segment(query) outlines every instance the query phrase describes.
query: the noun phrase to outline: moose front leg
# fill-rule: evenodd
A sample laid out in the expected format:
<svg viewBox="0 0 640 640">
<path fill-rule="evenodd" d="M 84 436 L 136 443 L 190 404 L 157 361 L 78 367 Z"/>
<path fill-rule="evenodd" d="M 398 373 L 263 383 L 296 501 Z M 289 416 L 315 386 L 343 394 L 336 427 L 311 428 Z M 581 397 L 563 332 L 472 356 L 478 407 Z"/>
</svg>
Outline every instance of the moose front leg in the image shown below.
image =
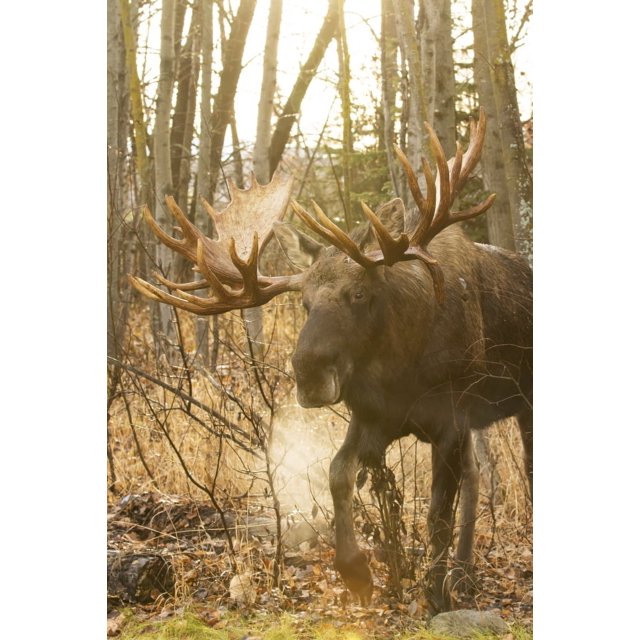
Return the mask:
<svg viewBox="0 0 640 640">
<path fill-rule="evenodd" d="M 360 432 L 354 421 L 352 421 L 343 444 L 330 464 L 330 487 L 334 505 L 336 533 L 336 547 L 335 566 L 349 590 L 358 596 L 363 605 L 369 604 L 373 589 L 373 580 L 365 555 L 359 548 L 356 541 L 353 518 L 353 495 L 355 480 L 359 465 L 359 452 Z"/>
<path fill-rule="evenodd" d="M 450 586 L 447 581 L 447 569 L 448 551 L 452 542 L 453 532 L 454 512 L 453 508 L 461 477 L 464 449 L 463 442 L 435 443 L 432 448 L 432 488 L 431 505 L 428 516 L 432 565 L 429 577 L 428 597 L 434 612 L 449 611 L 451 607 Z"/>
</svg>

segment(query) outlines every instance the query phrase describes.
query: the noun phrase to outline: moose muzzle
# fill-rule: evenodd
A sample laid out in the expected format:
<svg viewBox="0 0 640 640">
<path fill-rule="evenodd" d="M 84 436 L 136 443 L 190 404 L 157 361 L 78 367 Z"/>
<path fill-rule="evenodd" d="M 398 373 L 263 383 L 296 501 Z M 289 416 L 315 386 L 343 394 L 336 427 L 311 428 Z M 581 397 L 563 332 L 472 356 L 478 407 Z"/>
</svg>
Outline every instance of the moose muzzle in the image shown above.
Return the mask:
<svg viewBox="0 0 640 640">
<path fill-rule="evenodd" d="M 305 408 L 312 408 L 335 404 L 341 400 L 342 388 L 347 370 L 345 364 L 348 360 L 345 347 L 341 342 L 335 326 L 331 332 L 325 331 L 324 325 L 329 318 L 327 313 L 311 313 L 307 322 L 301 331 L 296 350 L 292 357 L 292 362 L 295 374 L 297 389 L 297 398 L 300 405 Z"/>
</svg>

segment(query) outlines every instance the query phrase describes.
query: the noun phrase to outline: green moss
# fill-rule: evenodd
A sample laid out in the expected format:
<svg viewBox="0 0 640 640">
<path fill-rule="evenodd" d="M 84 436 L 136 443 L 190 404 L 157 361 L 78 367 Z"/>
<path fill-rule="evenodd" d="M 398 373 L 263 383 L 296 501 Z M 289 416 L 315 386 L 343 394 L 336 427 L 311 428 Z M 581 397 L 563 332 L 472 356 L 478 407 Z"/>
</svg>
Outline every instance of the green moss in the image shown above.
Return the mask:
<svg viewBox="0 0 640 640">
<path fill-rule="evenodd" d="M 170 619 L 151 621 L 138 621 L 133 615 L 128 616 L 119 636 L 120 640 L 241 640 L 246 637 L 255 637 L 261 640 L 364 640 L 372 635 L 366 631 L 356 631 L 352 629 L 336 627 L 329 621 L 312 622 L 286 615 L 269 615 L 244 618 L 239 615 L 227 614 L 223 619 L 226 623 L 224 628 L 214 628 L 193 612 L 186 612 Z M 434 634 L 425 629 L 395 635 L 390 629 L 388 639 L 392 637 L 396 640 L 454 640 L 448 637 Z M 511 630 L 514 640 L 533 640 L 533 635 L 530 629 L 515 625 Z M 473 640 L 495 640 L 497 636 L 489 635 L 479 635 Z"/>
<path fill-rule="evenodd" d="M 148 622 L 137 622 L 131 621 L 125 625 L 120 636 L 122 640 L 233 640 L 238 636 L 231 635 L 226 629 L 216 630 L 194 615 L 187 613 L 182 616 L 160 621 Z"/>
</svg>

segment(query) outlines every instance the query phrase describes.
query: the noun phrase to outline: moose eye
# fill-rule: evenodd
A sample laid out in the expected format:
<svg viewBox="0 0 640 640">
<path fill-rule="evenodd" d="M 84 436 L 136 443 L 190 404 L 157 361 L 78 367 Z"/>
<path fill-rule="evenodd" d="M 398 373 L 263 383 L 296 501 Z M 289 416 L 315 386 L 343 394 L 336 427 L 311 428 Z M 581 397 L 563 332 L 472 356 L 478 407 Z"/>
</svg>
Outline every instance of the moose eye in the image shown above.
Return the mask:
<svg viewBox="0 0 640 640">
<path fill-rule="evenodd" d="M 365 295 L 364 291 L 360 290 L 358 290 L 353 293 L 353 300 L 356 301 L 362 301 L 365 299 Z"/>
</svg>

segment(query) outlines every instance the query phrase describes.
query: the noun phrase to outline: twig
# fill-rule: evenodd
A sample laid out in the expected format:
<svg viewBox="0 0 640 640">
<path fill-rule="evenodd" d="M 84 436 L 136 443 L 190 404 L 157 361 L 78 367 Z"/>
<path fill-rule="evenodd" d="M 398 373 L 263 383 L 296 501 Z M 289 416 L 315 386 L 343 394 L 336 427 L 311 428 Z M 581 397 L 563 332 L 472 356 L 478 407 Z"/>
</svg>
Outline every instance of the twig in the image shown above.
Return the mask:
<svg viewBox="0 0 640 640">
<path fill-rule="evenodd" d="M 240 427 L 230 421 L 212 408 L 192 397 L 182 391 L 135 367 L 121 362 L 112 357 L 108 356 L 108 360 L 110 360 L 117 364 L 129 372 L 146 379 L 155 384 L 208 413 L 234 432 L 240 435 L 248 441 L 250 441 L 250 434 Z M 253 455 L 258 455 L 245 444 L 239 441 L 230 434 L 229 435 L 222 433 L 223 437 L 230 439 L 236 444 Z M 219 435 L 218 432 L 211 430 L 214 434 Z"/>
</svg>

